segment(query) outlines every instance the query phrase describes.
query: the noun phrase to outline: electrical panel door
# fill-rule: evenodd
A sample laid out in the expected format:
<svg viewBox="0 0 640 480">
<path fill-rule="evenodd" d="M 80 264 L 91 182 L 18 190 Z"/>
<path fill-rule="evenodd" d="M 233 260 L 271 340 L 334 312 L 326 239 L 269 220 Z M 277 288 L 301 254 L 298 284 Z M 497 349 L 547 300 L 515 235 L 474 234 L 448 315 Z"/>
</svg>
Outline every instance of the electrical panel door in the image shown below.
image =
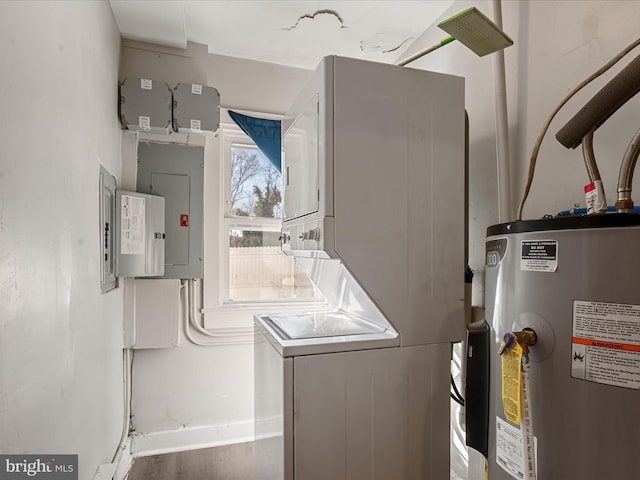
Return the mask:
<svg viewBox="0 0 640 480">
<path fill-rule="evenodd" d="M 117 281 L 115 275 L 115 262 L 114 255 L 115 251 L 114 242 L 114 235 L 116 219 L 116 214 L 115 210 L 116 202 L 116 179 L 101 164 L 100 168 L 99 181 L 100 196 L 99 203 L 100 211 L 99 215 L 100 221 L 100 242 L 101 280 L 101 292 L 105 293 L 117 287 Z"/>
<path fill-rule="evenodd" d="M 166 233 L 164 278 L 202 278 L 203 272 L 203 173 L 204 147 L 178 144 L 168 144 L 149 142 L 140 142 L 138 147 L 137 191 L 165 197 L 165 219 Z"/>
<path fill-rule="evenodd" d="M 165 219 L 164 211 L 165 203 L 162 197 L 135 192 L 116 190 L 116 233 L 115 276 L 120 277 L 143 277 L 162 276 L 164 272 L 164 259 Z"/>
<path fill-rule="evenodd" d="M 167 236 L 171 239 L 165 247 L 165 262 L 169 265 L 187 265 L 189 261 L 189 228 L 190 218 L 184 217 L 189 211 L 189 176 L 185 175 L 158 173 L 151 173 L 151 185 L 154 192 L 161 193 L 168 199 L 165 211 L 167 222 L 165 226 Z"/>
</svg>

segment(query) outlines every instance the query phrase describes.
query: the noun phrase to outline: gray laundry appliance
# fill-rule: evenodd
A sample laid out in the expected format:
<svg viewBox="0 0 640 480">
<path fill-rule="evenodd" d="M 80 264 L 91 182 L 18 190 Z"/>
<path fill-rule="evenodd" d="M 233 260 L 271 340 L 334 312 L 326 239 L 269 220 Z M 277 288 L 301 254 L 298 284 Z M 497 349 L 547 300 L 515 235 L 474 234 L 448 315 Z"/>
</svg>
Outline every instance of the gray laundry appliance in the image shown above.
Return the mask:
<svg viewBox="0 0 640 480">
<path fill-rule="evenodd" d="M 283 120 L 284 215 L 281 239 L 283 251 L 297 260 L 324 295 L 330 308 L 296 314 L 278 312 L 255 317 L 255 435 L 256 478 L 262 480 L 390 479 L 407 480 L 441 479 L 449 476 L 450 359 L 452 343 L 460 341 L 463 334 L 465 113 L 463 78 L 360 60 L 331 56 L 324 59 Z"/>
</svg>

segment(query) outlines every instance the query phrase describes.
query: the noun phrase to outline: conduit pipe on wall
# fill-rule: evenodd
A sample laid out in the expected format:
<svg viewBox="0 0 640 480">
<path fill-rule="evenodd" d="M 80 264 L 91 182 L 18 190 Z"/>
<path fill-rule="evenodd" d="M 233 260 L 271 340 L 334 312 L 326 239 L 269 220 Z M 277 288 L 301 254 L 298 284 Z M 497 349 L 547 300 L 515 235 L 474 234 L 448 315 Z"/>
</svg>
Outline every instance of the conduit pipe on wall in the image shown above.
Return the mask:
<svg viewBox="0 0 640 480">
<path fill-rule="evenodd" d="M 506 84 L 506 74 L 504 54 L 504 50 L 498 50 L 494 55 L 495 108 L 496 112 L 496 142 L 497 164 L 498 196 L 498 204 L 499 222 L 504 223 L 513 220 L 511 189 L 511 180 L 509 150 Z M 501 0 L 492 0 L 493 19 L 495 24 L 502 30 L 502 15 Z"/>
<path fill-rule="evenodd" d="M 123 398 L 124 402 L 123 415 L 123 424 L 121 436 L 117 449 L 112 458 L 112 463 L 119 463 L 121 457 L 127 447 L 127 440 L 130 434 L 131 428 L 131 408 L 132 386 L 133 351 L 134 350 L 128 348 L 123 350 Z"/>
<path fill-rule="evenodd" d="M 195 319 L 195 279 L 182 280 L 181 290 L 184 289 L 186 283 L 185 308 L 184 319 L 185 335 L 188 340 L 193 344 L 200 346 L 212 346 L 249 344 L 253 342 L 253 336 L 251 335 L 213 333 L 201 326 Z M 194 332 L 192 332 L 192 328 L 196 331 L 198 335 L 208 338 L 208 341 L 201 341 L 194 337 Z"/>
</svg>

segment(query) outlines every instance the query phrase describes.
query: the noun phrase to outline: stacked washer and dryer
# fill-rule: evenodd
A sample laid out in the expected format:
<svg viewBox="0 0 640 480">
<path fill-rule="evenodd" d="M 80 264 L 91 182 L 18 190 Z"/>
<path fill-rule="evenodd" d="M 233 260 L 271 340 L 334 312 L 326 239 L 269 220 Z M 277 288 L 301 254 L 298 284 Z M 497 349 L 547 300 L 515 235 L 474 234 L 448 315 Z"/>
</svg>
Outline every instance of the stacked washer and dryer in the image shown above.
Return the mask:
<svg viewBox="0 0 640 480">
<path fill-rule="evenodd" d="M 453 76 L 352 59 L 331 56 L 324 59 L 283 120 L 284 217 L 281 237 L 283 252 L 294 256 L 324 294 L 331 308 L 299 314 L 268 314 L 255 317 L 255 435 L 256 478 L 261 480 L 394 479 L 413 480 L 449 478 L 450 346 L 463 338 L 465 157 L 464 79 Z"/>
</svg>

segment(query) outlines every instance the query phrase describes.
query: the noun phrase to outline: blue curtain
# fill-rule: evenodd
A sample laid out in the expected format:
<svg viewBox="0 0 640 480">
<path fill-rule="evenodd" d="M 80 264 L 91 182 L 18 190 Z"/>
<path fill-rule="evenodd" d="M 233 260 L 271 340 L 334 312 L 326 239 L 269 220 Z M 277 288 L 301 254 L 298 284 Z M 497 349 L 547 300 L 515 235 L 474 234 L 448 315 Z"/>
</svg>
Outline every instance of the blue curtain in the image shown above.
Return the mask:
<svg viewBox="0 0 640 480">
<path fill-rule="evenodd" d="M 281 121 L 257 118 L 248 116 L 229 110 L 228 112 L 231 117 L 236 123 L 253 141 L 274 166 L 281 172 Z"/>
</svg>

